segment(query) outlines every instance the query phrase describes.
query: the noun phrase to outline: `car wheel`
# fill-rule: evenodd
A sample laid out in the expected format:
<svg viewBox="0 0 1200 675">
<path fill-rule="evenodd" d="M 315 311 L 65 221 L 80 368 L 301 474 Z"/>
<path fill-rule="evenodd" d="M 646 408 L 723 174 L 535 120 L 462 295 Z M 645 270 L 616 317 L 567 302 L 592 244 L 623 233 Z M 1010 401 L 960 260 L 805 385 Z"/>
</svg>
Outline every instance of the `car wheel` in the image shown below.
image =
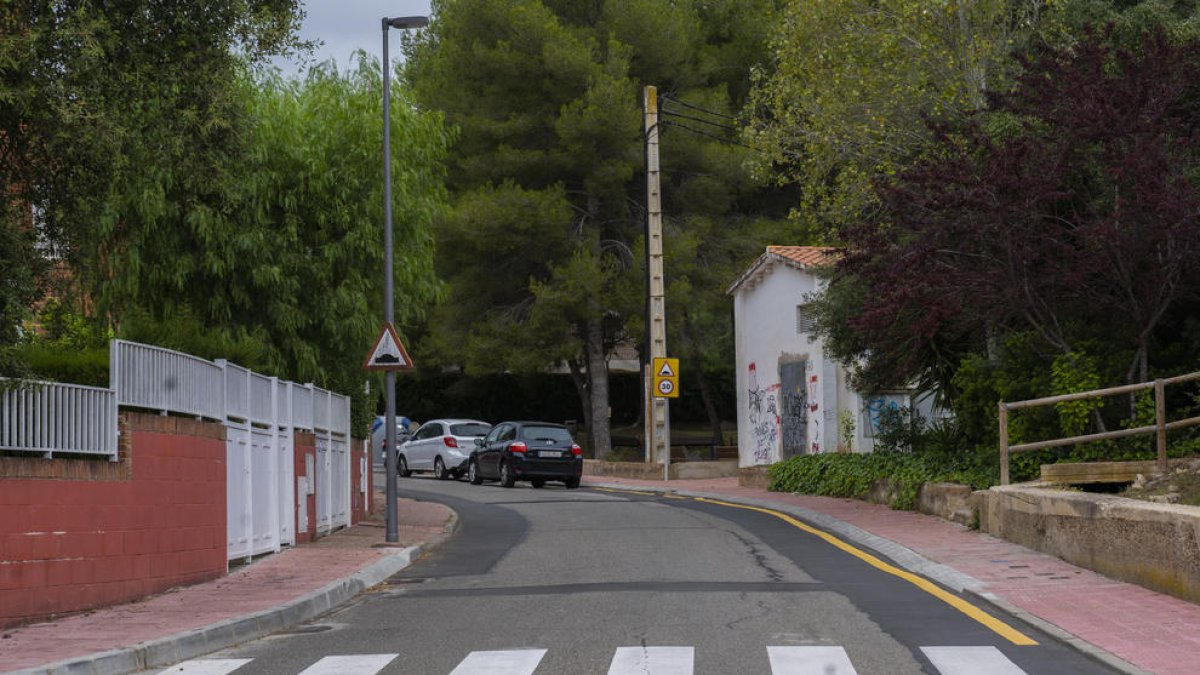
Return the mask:
<svg viewBox="0 0 1200 675">
<path fill-rule="evenodd" d="M 580 485 L 580 478 L 570 478 L 563 481 L 567 489 L 577 489 Z"/>
<path fill-rule="evenodd" d="M 442 459 L 439 457 L 435 459 L 434 470 L 434 476 L 440 480 L 445 480 L 449 478 L 449 476 Z"/>
<path fill-rule="evenodd" d="M 397 474 L 401 477 L 409 477 L 412 475 L 412 471 L 408 469 L 407 461 L 404 455 L 399 455 L 397 461 Z"/>
<path fill-rule="evenodd" d="M 481 485 L 483 481 L 482 477 L 479 473 L 477 463 L 475 460 L 471 460 L 468 469 L 468 480 L 473 485 Z"/>
<path fill-rule="evenodd" d="M 533 488 L 543 488 L 545 484 L 545 479 L 532 479 L 531 484 Z"/>
<path fill-rule="evenodd" d="M 502 486 L 506 488 L 510 488 L 514 486 L 515 480 L 510 464 L 507 462 L 503 462 L 500 467 L 500 476 L 499 481 Z"/>
</svg>

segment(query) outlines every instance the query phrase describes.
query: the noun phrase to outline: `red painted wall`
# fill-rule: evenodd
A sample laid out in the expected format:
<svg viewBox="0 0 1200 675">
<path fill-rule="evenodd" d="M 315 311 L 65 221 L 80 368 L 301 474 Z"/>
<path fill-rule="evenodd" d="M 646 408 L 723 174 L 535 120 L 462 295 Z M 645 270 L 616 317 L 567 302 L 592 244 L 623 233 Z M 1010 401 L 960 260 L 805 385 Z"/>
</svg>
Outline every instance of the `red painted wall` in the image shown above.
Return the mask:
<svg viewBox="0 0 1200 675">
<path fill-rule="evenodd" d="M 49 618 L 55 615 L 129 601 L 174 587 L 219 577 L 226 572 L 226 451 L 223 425 L 167 416 L 122 412 L 120 461 L 0 457 L 0 587 L 0 627 Z"/>
<path fill-rule="evenodd" d="M 294 443 L 296 483 L 296 499 L 297 507 L 294 516 L 296 521 L 297 545 L 313 541 L 316 536 L 316 508 L 315 487 L 316 435 L 309 432 L 295 432 Z"/>
</svg>

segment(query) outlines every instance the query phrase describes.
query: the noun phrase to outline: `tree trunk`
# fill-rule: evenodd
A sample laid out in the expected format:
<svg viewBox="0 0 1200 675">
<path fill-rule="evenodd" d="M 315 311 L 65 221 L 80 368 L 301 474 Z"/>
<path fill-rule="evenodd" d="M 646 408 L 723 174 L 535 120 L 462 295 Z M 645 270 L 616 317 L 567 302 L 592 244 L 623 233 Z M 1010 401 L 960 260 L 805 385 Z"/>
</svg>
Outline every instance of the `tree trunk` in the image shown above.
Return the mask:
<svg viewBox="0 0 1200 675">
<path fill-rule="evenodd" d="M 610 422 L 608 414 L 609 402 L 609 382 L 604 344 L 602 319 L 598 316 L 587 321 L 587 337 L 585 343 L 588 385 L 589 437 L 594 458 L 603 459 L 611 451 L 611 439 Z"/>
<path fill-rule="evenodd" d="M 686 344 L 687 353 L 697 375 L 702 400 L 712 431 L 714 445 L 722 445 L 723 437 L 721 421 L 714 402 L 709 384 L 700 365 L 702 361 L 700 350 L 695 337 L 694 327 L 689 313 L 685 311 L 683 315 L 683 323 L 681 335 Z"/>
<path fill-rule="evenodd" d="M 585 442 L 589 450 L 594 450 L 594 445 L 592 437 L 591 412 L 589 402 L 587 376 L 579 362 L 575 359 L 569 359 L 568 364 L 569 371 L 578 394 L 584 419 L 581 425 L 585 435 Z M 578 435 L 577 429 L 574 433 Z"/>
</svg>

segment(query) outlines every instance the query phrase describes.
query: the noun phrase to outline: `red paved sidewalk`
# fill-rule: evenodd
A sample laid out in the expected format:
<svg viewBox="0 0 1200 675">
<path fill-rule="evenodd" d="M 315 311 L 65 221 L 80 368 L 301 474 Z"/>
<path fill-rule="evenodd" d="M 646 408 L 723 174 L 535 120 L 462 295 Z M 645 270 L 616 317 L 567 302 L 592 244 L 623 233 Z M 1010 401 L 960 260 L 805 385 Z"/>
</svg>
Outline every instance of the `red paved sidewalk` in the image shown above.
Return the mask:
<svg viewBox="0 0 1200 675">
<path fill-rule="evenodd" d="M 307 609 L 318 610 L 332 599 L 352 597 L 355 588 L 339 588 L 321 592 L 374 568 L 378 577 L 404 564 L 421 546 L 444 539 L 453 523 L 454 512 L 439 504 L 402 500 L 398 502 L 399 547 L 376 547 L 385 541 L 385 529 L 377 517 L 308 544 L 290 548 L 240 568 L 219 579 L 197 585 L 182 587 L 140 601 L 45 622 L 0 631 L 0 673 L 57 664 L 57 671 L 67 672 L 69 662 L 78 662 L 70 672 L 131 672 L 123 667 L 126 662 L 143 665 L 151 643 L 158 652 L 177 652 L 200 640 L 214 648 L 224 636 L 213 627 L 225 627 L 225 634 L 247 638 L 255 629 L 283 628 L 287 619 L 299 613 L 284 614 L 280 609 L 291 604 L 294 610 Z M 259 615 L 258 621 L 238 622 L 249 615 Z M 97 654 L 107 654 L 108 661 L 100 664 Z M 383 513 L 381 500 L 375 514 Z"/>
<path fill-rule="evenodd" d="M 839 520 L 898 544 L 930 560 L 976 579 L 979 583 L 976 591 L 1042 620 L 1137 667 L 1159 675 L 1195 675 L 1200 672 L 1200 606 L 1128 583 L 1114 580 L 1051 556 L 975 531 L 943 519 L 856 500 L 778 493 L 739 486 L 736 478 L 697 480 L 651 481 L 585 476 L 585 484 L 610 484 L 701 493 L 801 507 Z"/>
</svg>

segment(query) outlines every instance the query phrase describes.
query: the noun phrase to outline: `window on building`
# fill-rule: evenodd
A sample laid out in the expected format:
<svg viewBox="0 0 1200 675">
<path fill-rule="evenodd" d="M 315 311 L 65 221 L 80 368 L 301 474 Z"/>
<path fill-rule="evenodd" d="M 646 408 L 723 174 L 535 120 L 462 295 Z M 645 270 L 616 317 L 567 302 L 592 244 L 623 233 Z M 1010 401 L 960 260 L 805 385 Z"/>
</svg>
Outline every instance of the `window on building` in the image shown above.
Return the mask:
<svg viewBox="0 0 1200 675">
<path fill-rule="evenodd" d="M 802 304 L 796 306 L 796 330 L 797 334 L 813 334 L 815 330 L 815 317 L 813 313 L 811 304 Z"/>
</svg>

